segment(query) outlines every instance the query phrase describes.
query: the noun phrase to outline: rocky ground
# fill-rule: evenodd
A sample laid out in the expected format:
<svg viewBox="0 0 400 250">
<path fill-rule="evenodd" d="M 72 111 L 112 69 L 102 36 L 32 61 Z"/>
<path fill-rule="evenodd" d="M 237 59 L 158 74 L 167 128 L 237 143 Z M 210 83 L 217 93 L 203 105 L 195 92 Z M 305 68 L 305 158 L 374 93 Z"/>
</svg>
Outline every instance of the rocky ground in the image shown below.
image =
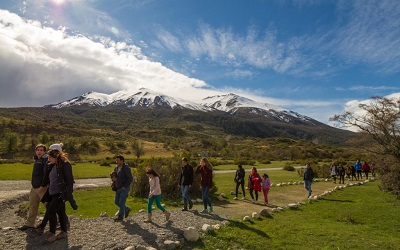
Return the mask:
<svg viewBox="0 0 400 250">
<path fill-rule="evenodd" d="M 202 205 L 196 204 L 190 212 L 183 212 L 177 208 L 170 210 L 172 214 L 170 219 L 167 223 L 164 216 L 160 211 L 156 209 L 153 215 L 153 223 L 145 223 L 143 222 L 147 215 L 145 212 L 141 213 L 137 212 L 132 214 L 122 222 L 114 222 L 112 217 L 103 217 L 88 219 L 83 219 L 74 217 L 70 217 L 71 227 L 68 238 L 49 244 L 43 244 L 43 236 L 36 236 L 30 232 L 23 232 L 16 229 L 24 223 L 25 214 L 18 214 L 18 208 L 20 204 L 27 202 L 30 182 L 24 181 L 0 181 L 0 216 L 1 220 L 0 243 L 0 249 L 124 249 L 128 247 L 135 247 L 131 249 L 139 249 L 147 247 L 153 247 L 157 249 L 168 248 L 164 243 L 166 240 L 175 241 L 180 241 L 184 249 L 190 249 L 190 247 L 185 247 L 183 234 L 183 230 L 191 226 L 200 230 L 203 224 L 215 225 L 223 221 L 236 215 L 236 211 L 247 211 L 242 206 L 251 206 L 256 211 L 263 207 L 246 202 L 229 203 L 214 207 L 215 213 L 211 215 L 197 213 L 202 209 Z M 97 180 L 95 185 L 92 180 L 85 184 L 81 183 L 77 183 L 77 187 L 85 188 L 89 186 L 104 185 L 109 185 L 109 179 L 106 178 L 104 184 L 101 180 Z M 234 208 L 237 206 L 241 206 L 240 208 Z"/>
</svg>

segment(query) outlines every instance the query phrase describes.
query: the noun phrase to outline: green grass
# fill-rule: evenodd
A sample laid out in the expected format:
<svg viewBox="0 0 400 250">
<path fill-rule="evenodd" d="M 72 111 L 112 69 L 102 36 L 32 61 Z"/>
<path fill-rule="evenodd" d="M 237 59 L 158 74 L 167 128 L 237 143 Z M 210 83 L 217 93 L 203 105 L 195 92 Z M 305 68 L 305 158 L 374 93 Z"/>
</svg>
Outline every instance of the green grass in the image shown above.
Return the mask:
<svg viewBox="0 0 400 250">
<path fill-rule="evenodd" d="M 33 164 L 14 163 L 12 164 L 0 164 L 0 180 L 30 180 L 32 172 Z M 113 171 L 113 167 L 101 166 L 99 164 L 85 163 L 78 163 L 72 165 L 74 177 L 75 179 L 92 178 L 109 177 L 109 172 Z"/>
<path fill-rule="evenodd" d="M 213 231 L 191 246 L 197 249 L 302 249 L 399 249 L 400 243 L 400 201 L 393 196 L 378 189 L 378 183 L 374 182 L 359 187 L 349 188 L 335 192 L 321 200 L 301 207 L 297 210 L 293 210 L 275 213 L 271 219 L 265 218 L 252 222 L 238 223 L 234 222 L 230 225 L 219 230 Z"/>
</svg>

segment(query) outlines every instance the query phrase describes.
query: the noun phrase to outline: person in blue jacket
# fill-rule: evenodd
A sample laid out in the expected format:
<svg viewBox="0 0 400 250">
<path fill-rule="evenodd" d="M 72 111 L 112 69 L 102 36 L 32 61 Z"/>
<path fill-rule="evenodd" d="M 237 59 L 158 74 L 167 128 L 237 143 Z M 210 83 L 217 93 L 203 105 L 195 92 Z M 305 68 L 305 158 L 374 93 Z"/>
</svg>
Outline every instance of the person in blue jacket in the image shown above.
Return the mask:
<svg viewBox="0 0 400 250">
<path fill-rule="evenodd" d="M 363 179 L 362 178 L 362 162 L 361 164 L 360 160 L 357 160 L 354 166 L 354 168 L 356 172 L 357 176 L 357 180 Z"/>
</svg>

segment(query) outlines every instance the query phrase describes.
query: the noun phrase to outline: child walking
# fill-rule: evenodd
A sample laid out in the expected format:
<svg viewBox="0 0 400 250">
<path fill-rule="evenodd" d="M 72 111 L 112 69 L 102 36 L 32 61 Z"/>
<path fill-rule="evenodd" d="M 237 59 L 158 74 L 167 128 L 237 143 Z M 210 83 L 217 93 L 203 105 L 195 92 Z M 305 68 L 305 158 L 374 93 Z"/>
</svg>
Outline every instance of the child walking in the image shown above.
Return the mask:
<svg viewBox="0 0 400 250">
<path fill-rule="evenodd" d="M 270 188 L 270 180 L 268 175 L 267 174 L 263 174 L 262 184 L 262 188 L 264 196 L 264 204 L 267 205 L 268 203 L 268 195 Z"/>
<path fill-rule="evenodd" d="M 170 217 L 171 214 L 167 211 L 165 209 L 161 204 L 161 191 L 159 174 L 155 172 L 156 171 L 150 168 L 146 168 L 146 173 L 149 179 L 150 189 L 148 203 L 148 219 L 143 222 L 149 223 L 152 222 L 152 206 L 154 199 L 156 202 L 156 204 L 159 209 L 165 214 L 166 221 L 168 221 Z"/>
</svg>

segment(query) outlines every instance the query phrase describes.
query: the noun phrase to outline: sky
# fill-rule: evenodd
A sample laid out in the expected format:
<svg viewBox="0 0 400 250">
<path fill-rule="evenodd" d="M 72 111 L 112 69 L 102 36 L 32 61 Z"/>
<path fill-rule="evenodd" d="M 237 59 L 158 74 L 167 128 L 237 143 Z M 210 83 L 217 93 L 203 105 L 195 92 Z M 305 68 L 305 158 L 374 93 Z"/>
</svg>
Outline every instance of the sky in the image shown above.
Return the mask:
<svg viewBox="0 0 400 250">
<path fill-rule="evenodd" d="M 37 107 L 61 102 L 91 91 L 109 94 L 122 90 L 135 91 L 143 87 L 175 97 L 196 101 L 206 97 L 221 94 L 234 93 L 257 101 L 271 104 L 297 112 L 327 124 L 332 116 L 351 109 L 375 96 L 398 96 L 400 89 L 400 1 L 392 0 L 215 0 L 60 0 L 11 1 L 0 0 L 0 107 Z"/>
</svg>

